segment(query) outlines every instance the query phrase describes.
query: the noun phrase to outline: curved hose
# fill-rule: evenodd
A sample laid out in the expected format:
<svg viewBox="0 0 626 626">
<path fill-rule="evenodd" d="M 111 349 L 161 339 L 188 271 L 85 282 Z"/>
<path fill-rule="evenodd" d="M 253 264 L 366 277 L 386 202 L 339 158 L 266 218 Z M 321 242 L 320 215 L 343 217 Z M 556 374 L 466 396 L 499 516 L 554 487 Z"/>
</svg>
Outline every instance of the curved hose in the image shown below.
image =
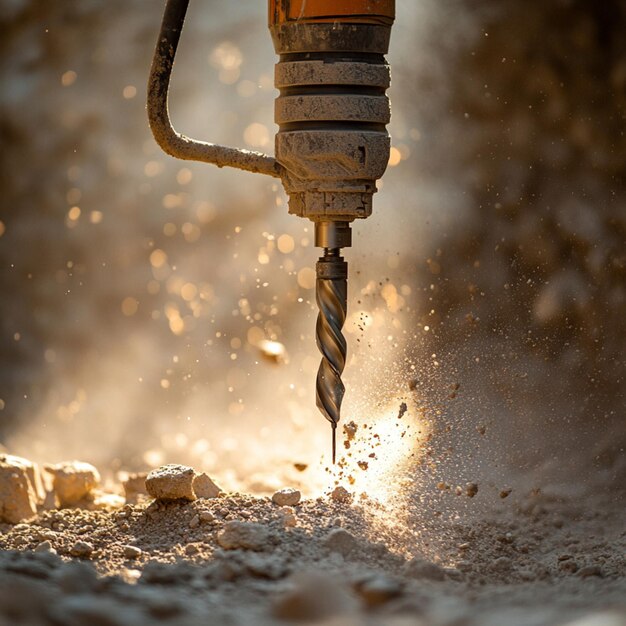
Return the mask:
<svg viewBox="0 0 626 626">
<path fill-rule="evenodd" d="M 167 0 L 148 82 L 147 108 L 150 127 L 156 141 L 165 153 L 180 159 L 206 162 L 221 167 L 228 166 L 280 178 L 283 168 L 274 158 L 261 153 L 197 141 L 179 133 L 172 127 L 168 110 L 168 93 L 172 67 L 184 22 L 189 0 Z"/>
</svg>

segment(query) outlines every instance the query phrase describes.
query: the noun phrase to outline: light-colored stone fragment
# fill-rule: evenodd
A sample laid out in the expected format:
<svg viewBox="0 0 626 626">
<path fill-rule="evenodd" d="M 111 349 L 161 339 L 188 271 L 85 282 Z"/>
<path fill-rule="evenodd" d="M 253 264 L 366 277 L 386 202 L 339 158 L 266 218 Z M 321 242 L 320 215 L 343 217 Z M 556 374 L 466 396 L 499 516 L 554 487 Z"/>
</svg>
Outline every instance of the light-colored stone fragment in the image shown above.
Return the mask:
<svg viewBox="0 0 626 626">
<path fill-rule="evenodd" d="M 53 547 L 50 541 L 46 540 L 41 542 L 35 547 L 34 551 L 38 553 L 47 553 L 56 554 L 57 552 Z"/>
<path fill-rule="evenodd" d="M 369 608 L 380 606 L 401 595 L 402 591 L 402 587 L 400 583 L 390 578 L 383 574 L 379 574 L 356 585 L 356 589 L 359 595 Z"/>
<path fill-rule="evenodd" d="M 199 517 L 201 522 L 210 522 L 214 521 L 215 518 L 213 514 L 209 511 L 203 511 L 199 513 Z"/>
<path fill-rule="evenodd" d="M 125 505 L 126 501 L 122 496 L 113 493 L 109 493 L 99 490 L 95 490 L 92 494 L 93 500 L 87 504 L 85 508 L 92 510 L 99 510 L 111 512 L 119 509 Z"/>
<path fill-rule="evenodd" d="M 100 476 L 97 469 L 92 465 L 84 462 L 76 461 L 70 461 L 44 467 L 45 471 L 52 475 L 53 479 L 53 488 L 60 505 L 63 506 L 69 506 L 77 504 L 82 500 L 91 498 L 93 490 L 97 487 L 100 481 Z"/>
<path fill-rule="evenodd" d="M 419 557 L 415 557 L 406 563 L 404 570 L 404 574 L 408 577 L 420 580 L 443 581 L 445 578 L 445 572 L 442 567 L 425 559 Z"/>
<path fill-rule="evenodd" d="M 218 497 L 222 493 L 222 489 L 205 473 L 200 473 L 202 474 L 196 475 L 193 481 L 193 490 L 197 498 L 209 499 Z"/>
<path fill-rule="evenodd" d="M 75 542 L 70 551 L 72 556 L 81 557 L 90 557 L 94 550 L 94 546 L 90 543 L 85 541 L 80 540 Z"/>
<path fill-rule="evenodd" d="M 3 455 L 4 460 L 0 460 L 0 521 L 16 524 L 35 515 L 37 511 L 36 506 L 37 498 L 28 476 L 28 471 L 25 465 L 19 461 L 19 457 L 14 457 L 10 455 Z"/>
<path fill-rule="evenodd" d="M 150 472 L 147 477 L 145 483 L 148 492 L 154 499 L 169 501 L 182 499 L 192 501 L 196 499 L 193 489 L 193 482 L 195 475 L 193 468 L 181 465 L 169 464 L 160 467 Z"/>
<path fill-rule="evenodd" d="M 327 548 L 344 556 L 348 555 L 356 549 L 358 543 L 355 537 L 348 531 L 342 528 L 333 528 L 327 535 L 324 540 L 324 544 Z"/>
<path fill-rule="evenodd" d="M 275 617 L 287 621 L 310 622 L 316 622 L 358 611 L 358 602 L 355 597 L 346 587 L 341 580 L 320 572 L 297 573 L 291 580 L 292 588 L 279 597 L 275 602 L 272 611 Z M 332 623 L 347 623 L 342 621 L 333 621 Z"/>
<path fill-rule="evenodd" d="M 262 550 L 267 546 L 269 538 L 269 532 L 267 528 L 261 524 L 252 522 L 235 521 L 227 521 L 224 526 L 217 536 L 217 542 L 223 548 L 228 550 L 233 549 L 239 549 Z"/>
<path fill-rule="evenodd" d="M 284 488 L 280 490 L 275 492 L 272 497 L 272 501 L 276 504 L 280 506 L 295 506 L 299 504 L 301 497 L 301 492 L 293 488 Z"/>
<path fill-rule="evenodd" d="M 192 518 L 189 523 L 189 527 L 193 529 L 193 528 L 197 528 L 200 524 L 200 519 L 199 515 L 195 514 Z"/>
<path fill-rule="evenodd" d="M 283 524 L 286 527 L 295 527 L 297 524 L 297 518 L 295 514 L 295 510 L 291 507 L 281 507 L 280 512 Z"/>
<path fill-rule="evenodd" d="M 0 462 L 6 462 L 13 465 L 21 465 L 25 470 L 29 481 L 37 499 L 37 503 L 41 503 L 45 496 L 45 491 L 40 470 L 38 465 L 22 457 L 2 453 L 0 456 Z"/>
<path fill-rule="evenodd" d="M 139 558 L 142 554 L 142 550 L 136 546 L 130 545 L 126 545 L 123 549 L 123 553 L 125 558 L 130 559 L 134 559 Z"/>
<path fill-rule="evenodd" d="M 132 473 L 127 476 L 126 480 L 123 481 L 124 493 L 127 502 L 134 503 L 136 502 L 139 495 L 147 495 L 146 485 L 145 485 L 148 474 L 147 472 L 140 472 L 138 473 Z"/>
</svg>

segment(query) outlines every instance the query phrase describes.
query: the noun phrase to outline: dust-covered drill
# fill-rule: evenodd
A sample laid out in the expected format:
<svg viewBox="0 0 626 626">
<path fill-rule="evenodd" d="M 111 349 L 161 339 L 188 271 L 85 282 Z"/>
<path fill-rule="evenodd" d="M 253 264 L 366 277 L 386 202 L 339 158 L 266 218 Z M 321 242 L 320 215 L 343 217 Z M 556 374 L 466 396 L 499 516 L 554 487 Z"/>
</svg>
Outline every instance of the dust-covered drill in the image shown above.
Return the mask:
<svg viewBox="0 0 626 626">
<path fill-rule="evenodd" d="M 342 331 L 347 309 L 347 264 L 341 256 L 341 248 L 351 246 L 351 224 L 355 219 L 368 217 L 372 211 L 372 197 L 376 190 L 376 180 L 383 175 L 389 159 L 390 141 L 386 126 L 390 119 L 389 101 L 385 94 L 390 82 L 389 68 L 385 60 L 395 13 L 395 0 L 269 0 L 269 27 L 279 60 L 275 68 L 275 85 L 279 92 L 275 105 L 275 121 L 279 129 L 275 139 L 275 158 L 263 154 L 196 141 L 179 134 L 172 127 L 168 116 L 167 95 L 172 67 L 189 0 L 167 0 L 148 85 L 148 115 L 154 137 L 165 152 L 175 157 L 234 167 L 280 178 L 289 197 L 289 212 L 309 219 L 315 223 L 315 245 L 324 250 L 317 263 L 316 297 L 319 308 L 316 330 L 317 343 L 322 355 L 316 383 L 317 406 L 333 428 L 333 462 L 335 457 L 335 436 L 345 389 L 341 377 L 346 361 L 347 346 Z"/>
</svg>

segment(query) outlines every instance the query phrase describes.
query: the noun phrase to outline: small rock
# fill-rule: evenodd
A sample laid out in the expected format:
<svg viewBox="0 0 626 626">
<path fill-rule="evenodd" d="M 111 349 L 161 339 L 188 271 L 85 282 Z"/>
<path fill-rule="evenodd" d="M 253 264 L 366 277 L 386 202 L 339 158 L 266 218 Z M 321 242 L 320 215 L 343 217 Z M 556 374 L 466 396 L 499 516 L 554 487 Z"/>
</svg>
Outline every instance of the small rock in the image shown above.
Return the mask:
<svg viewBox="0 0 626 626">
<path fill-rule="evenodd" d="M 196 515 L 190 520 L 189 525 L 190 528 L 197 528 L 200 524 L 200 515 Z"/>
<path fill-rule="evenodd" d="M 149 494 L 156 499 L 164 501 L 181 500 L 187 500 L 192 501 L 196 499 L 193 488 L 193 482 L 195 475 L 193 468 L 185 466 L 173 464 L 169 464 L 160 467 L 150 472 L 147 477 L 145 483 L 146 488 Z"/>
<path fill-rule="evenodd" d="M 337 486 L 331 493 L 331 497 L 334 501 L 342 503 L 348 503 L 352 501 L 352 494 L 348 490 L 341 486 Z"/>
<path fill-rule="evenodd" d="M 478 484 L 476 483 L 470 482 L 466 484 L 465 489 L 466 494 L 469 498 L 473 498 L 478 492 Z"/>
<path fill-rule="evenodd" d="M 209 522 L 214 521 L 215 518 L 213 514 L 209 511 L 203 511 L 199 513 L 199 515 L 200 521 L 205 522 Z"/>
<path fill-rule="evenodd" d="M 49 553 L 56 554 L 57 552 L 53 547 L 50 541 L 46 540 L 41 542 L 35 547 L 34 551 L 38 553 Z"/>
<path fill-rule="evenodd" d="M 100 476 L 97 469 L 92 465 L 84 462 L 76 461 L 65 462 L 54 465 L 48 465 L 44 467 L 45 471 L 49 473 L 53 476 L 53 488 L 60 505 L 63 506 L 71 506 L 77 504 L 82 500 L 90 498 L 93 490 L 97 487 L 100 481 Z"/>
<path fill-rule="evenodd" d="M 342 528 L 334 528 L 328 533 L 323 542 L 327 548 L 344 556 L 348 555 L 356 549 L 358 543 L 355 537 L 348 531 Z"/>
<path fill-rule="evenodd" d="M 510 558 L 505 556 L 501 556 L 493 561 L 491 565 L 491 569 L 496 572 L 502 572 L 502 573 L 511 571 L 513 564 Z"/>
<path fill-rule="evenodd" d="M 335 579 L 327 574 L 317 572 L 313 573 L 298 573 L 292 579 L 292 589 L 286 592 L 275 601 L 272 611 L 275 617 L 283 620 L 302 621 L 321 621 L 334 616 L 343 615 L 357 610 L 358 606 L 356 599 L 343 584 L 341 580 Z"/>
<path fill-rule="evenodd" d="M 262 555 L 258 553 L 248 552 L 242 560 L 242 564 L 252 576 L 272 580 L 277 580 L 285 576 L 286 570 L 285 565 L 280 558 L 273 555 Z"/>
<path fill-rule="evenodd" d="M 4 462 L 13 465 L 20 465 L 25 469 L 29 482 L 35 494 L 36 499 L 38 503 L 43 501 L 45 494 L 40 470 L 38 465 L 25 458 L 13 455 L 6 454 L 0 454 L 0 462 Z"/>
<path fill-rule="evenodd" d="M 293 488 L 283 488 L 273 494 L 272 501 L 276 504 L 280 506 L 295 506 L 299 504 L 301 497 L 301 492 Z"/>
<path fill-rule="evenodd" d="M 283 507 L 280 512 L 282 517 L 283 525 L 286 527 L 295 527 L 297 524 L 297 518 L 294 509 L 290 507 Z"/>
<path fill-rule="evenodd" d="M 237 521 L 235 520 L 226 522 L 223 528 L 217 535 L 217 542 L 223 548 L 228 550 L 235 549 L 239 549 L 262 550 L 266 547 L 269 540 L 269 532 L 267 528 L 259 523 Z"/>
<path fill-rule="evenodd" d="M 189 543 L 185 548 L 185 554 L 189 556 L 191 556 L 196 555 L 199 551 L 199 549 L 197 545 L 193 543 Z"/>
<path fill-rule="evenodd" d="M 141 549 L 135 546 L 131 545 L 125 545 L 123 549 L 123 554 L 126 559 L 136 559 L 140 557 L 143 553 Z"/>
<path fill-rule="evenodd" d="M 499 495 L 501 499 L 505 499 L 506 498 L 511 494 L 512 490 L 512 488 L 504 488 L 500 491 Z"/>
<path fill-rule="evenodd" d="M 603 577 L 603 572 L 600 566 L 594 565 L 588 565 L 583 567 L 577 572 L 577 576 L 582 578 L 595 577 Z"/>
<path fill-rule="evenodd" d="M 123 481 L 124 492 L 126 501 L 129 502 L 136 503 L 138 495 L 148 495 L 146 488 L 146 479 L 149 473 L 145 472 L 140 472 L 138 473 L 132 473 L 128 475 L 127 479 Z"/>
<path fill-rule="evenodd" d="M 73 545 L 70 551 L 71 555 L 77 557 L 88 557 L 92 554 L 94 550 L 94 546 L 90 543 L 85 541 L 79 540 Z"/>
<path fill-rule="evenodd" d="M 445 570 L 440 566 L 423 558 L 415 557 L 406 563 L 404 567 L 404 572 L 406 576 L 420 580 L 441 581 L 445 580 Z"/>
<path fill-rule="evenodd" d="M 193 482 L 193 490 L 197 498 L 209 499 L 218 497 L 223 491 L 206 473 L 202 473 L 194 477 Z"/>
<path fill-rule="evenodd" d="M 398 597 L 402 592 L 402 587 L 398 582 L 383 575 L 381 575 L 364 581 L 356 586 L 357 592 L 368 608 L 376 607 L 386 603 Z"/>
<path fill-rule="evenodd" d="M 559 570 L 563 572 L 570 573 L 576 573 L 578 570 L 578 565 L 575 560 L 571 559 L 563 561 L 559 563 Z"/>
<path fill-rule="evenodd" d="M 10 455 L 3 455 L 0 461 L 0 521 L 16 524 L 35 515 L 37 511 L 36 507 L 37 501 L 36 494 L 29 480 L 27 467 L 18 458 Z"/>
<path fill-rule="evenodd" d="M 92 500 L 85 503 L 84 508 L 91 510 L 98 510 L 111 512 L 119 509 L 124 506 L 126 502 L 125 498 L 113 493 L 109 493 L 98 490 L 94 490 L 92 494 Z"/>
</svg>

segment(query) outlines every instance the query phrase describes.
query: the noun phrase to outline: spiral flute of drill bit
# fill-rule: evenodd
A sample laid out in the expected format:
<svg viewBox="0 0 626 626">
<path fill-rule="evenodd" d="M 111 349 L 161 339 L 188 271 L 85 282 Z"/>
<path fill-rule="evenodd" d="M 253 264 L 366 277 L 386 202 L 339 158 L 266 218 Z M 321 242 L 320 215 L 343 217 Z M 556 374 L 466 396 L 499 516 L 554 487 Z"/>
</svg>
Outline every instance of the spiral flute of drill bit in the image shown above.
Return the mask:
<svg viewBox="0 0 626 626">
<path fill-rule="evenodd" d="M 319 310 L 316 327 L 316 339 L 318 347 L 323 356 L 318 371 L 316 385 L 316 399 L 318 408 L 331 425 L 333 436 L 332 457 L 335 462 L 335 438 L 336 428 L 340 418 L 340 411 L 345 389 L 341 377 L 346 362 L 347 342 L 341 331 L 346 318 L 347 300 L 347 264 L 339 254 L 338 247 L 324 250 L 324 256 L 320 258 L 317 264 L 316 298 Z"/>
</svg>

